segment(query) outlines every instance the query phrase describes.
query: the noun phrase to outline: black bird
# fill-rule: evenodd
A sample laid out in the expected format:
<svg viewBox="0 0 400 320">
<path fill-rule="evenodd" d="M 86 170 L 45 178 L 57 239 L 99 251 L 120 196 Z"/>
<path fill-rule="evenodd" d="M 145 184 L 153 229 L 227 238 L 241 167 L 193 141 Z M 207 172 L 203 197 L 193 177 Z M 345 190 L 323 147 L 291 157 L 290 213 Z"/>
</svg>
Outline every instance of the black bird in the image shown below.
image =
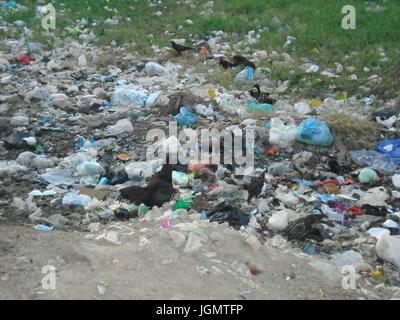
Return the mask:
<svg viewBox="0 0 400 320">
<path fill-rule="evenodd" d="M 275 101 L 277 100 L 270 98 L 270 93 L 263 93 L 261 90 L 259 85 L 257 84 L 253 87 L 256 88 L 249 91 L 249 92 L 251 96 L 257 100 L 257 102 L 262 103 L 267 103 L 273 105 L 277 102 Z"/>
<path fill-rule="evenodd" d="M 248 191 L 248 195 L 247 202 L 250 203 L 250 202 L 253 197 L 257 197 L 261 194 L 263 186 L 264 186 L 265 176 L 266 171 L 265 171 L 258 177 L 256 177 L 251 180 L 249 184 L 241 186 L 244 187 L 242 188 Z"/>
<path fill-rule="evenodd" d="M 142 203 L 150 207 L 156 206 L 161 207 L 166 202 L 170 201 L 176 192 L 172 184 L 172 165 L 168 164 L 165 164 L 160 172 L 152 177 L 146 187 L 131 186 L 120 190 L 121 197 L 128 200 L 137 205 L 139 205 Z"/>
<path fill-rule="evenodd" d="M 332 159 L 328 161 L 328 165 L 330 169 L 330 171 L 338 175 L 340 174 L 341 170 L 341 168 L 337 160 L 333 159 Z"/>
<path fill-rule="evenodd" d="M 237 66 L 241 65 L 245 66 L 249 66 L 253 68 L 254 69 L 256 69 L 256 67 L 254 63 L 250 61 L 246 58 L 240 55 L 235 55 L 232 59 L 232 65 L 236 67 Z"/>
<path fill-rule="evenodd" d="M 322 219 L 326 217 L 325 215 L 321 214 L 311 214 L 307 216 L 296 220 L 292 222 L 284 229 L 282 233 L 287 236 L 288 240 L 303 240 L 312 234 L 314 230 L 313 228 L 314 224 L 319 223 Z"/>
<path fill-rule="evenodd" d="M 177 55 L 181 55 L 184 51 L 194 50 L 193 48 L 180 45 L 171 40 L 170 42 L 172 46 L 172 48 L 179 54 Z"/>
<path fill-rule="evenodd" d="M 225 58 L 220 58 L 218 61 L 219 65 L 220 65 L 225 69 L 231 68 L 235 66 L 230 62 L 224 59 Z"/>
</svg>

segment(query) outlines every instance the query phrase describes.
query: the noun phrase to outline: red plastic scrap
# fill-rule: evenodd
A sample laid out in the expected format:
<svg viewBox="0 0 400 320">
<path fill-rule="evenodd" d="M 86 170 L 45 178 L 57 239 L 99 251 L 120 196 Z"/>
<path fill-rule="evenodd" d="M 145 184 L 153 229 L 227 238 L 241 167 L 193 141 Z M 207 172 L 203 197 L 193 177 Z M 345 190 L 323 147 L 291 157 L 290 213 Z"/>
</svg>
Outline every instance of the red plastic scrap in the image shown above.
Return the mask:
<svg viewBox="0 0 400 320">
<path fill-rule="evenodd" d="M 274 156 L 278 154 L 279 152 L 279 147 L 275 146 L 273 147 L 269 148 L 271 149 L 266 150 L 266 154 L 270 156 Z"/>
<path fill-rule="evenodd" d="M 251 264 L 247 262 L 246 265 L 249 269 L 252 275 L 257 275 L 262 273 L 262 270 L 258 269 L 256 266 Z"/>
<path fill-rule="evenodd" d="M 15 60 L 17 64 L 24 65 L 28 65 L 36 60 L 35 59 L 35 58 L 29 55 L 25 55 L 23 56 L 17 57 Z"/>
<path fill-rule="evenodd" d="M 327 180 L 326 180 L 320 183 L 322 184 L 319 185 L 323 186 L 327 184 L 332 184 L 336 185 L 336 186 L 340 184 L 340 183 L 338 179 L 329 179 Z"/>
<path fill-rule="evenodd" d="M 212 191 L 213 190 L 217 189 L 218 187 L 218 185 L 216 184 L 210 184 L 209 186 L 208 184 L 208 189 Z"/>
<path fill-rule="evenodd" d="M 345 178 L 344 186 L 345 185 L 349 185 L 354 184 L 354 181 L 350 178 Z"/>
<path fill-rule="evenodd" d="M 364 210 L 361 208 L 356 207 L 352 207 L 347 210 L 353 214 L 353 215 L 357 216 L 364 215 L 366 214 L 365 210 Z"/>
</svg>

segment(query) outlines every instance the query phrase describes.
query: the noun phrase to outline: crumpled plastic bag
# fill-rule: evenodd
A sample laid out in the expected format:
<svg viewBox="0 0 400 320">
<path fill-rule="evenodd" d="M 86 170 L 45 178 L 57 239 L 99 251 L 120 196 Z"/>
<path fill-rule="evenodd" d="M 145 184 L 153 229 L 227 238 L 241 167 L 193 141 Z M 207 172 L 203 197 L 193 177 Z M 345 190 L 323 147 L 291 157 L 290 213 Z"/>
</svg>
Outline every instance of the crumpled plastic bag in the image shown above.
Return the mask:
<svg viewBox="0 0 400 320">
<path fill-rule="evenodd" d="M 368 167 L 376 170 L 390 173 L 395 171 L 397 167 L 395 163 L 386 155 L 376 151 L 370 150 L 355 150 L 349 152 L 352 159 L 357 165 L 364 167 Z"/>
<path fill-rule="evenodd" d="M 333 142 L 334 138 L 332 133 L 328 126 L 327 126 L 325 122 L 318 120 L 314 118 L 310 118 L 301 123 L 298 128 L 297 132 L 296 141 L 300 142 L 315 146 L 320 146 L 325 147 L 330 146 Z"/>
<path fill-rule="evenodd" d="M 194 124 L 197 122 L 197 118 L 196 117 L 188 108 L 184 107 L 183 106 L 180 110 L 180 112 L 175 118 L 176 121 L 178 125 L 182 127 L 186 127 L 190 125 Z"/>
<path fill-rule="evenodd" d="M 297 126 L 293 125 L 285 125 L 285 124 L 281 119 L 277 118 L 273 118 L 271 121 L 271 127 L 269 141 L 272 144 L 276 146 L 283 147 L 288 147 L 293 144 L 296 138 L 297 128 Z"/>
<path fill-rule="evenodd" d="M 400 139 L 391 140 L 387 139 L 381 141 L 378 145 L 378 151 L 388 156 L 395 164 L 400 165 Z"/>
</svg>

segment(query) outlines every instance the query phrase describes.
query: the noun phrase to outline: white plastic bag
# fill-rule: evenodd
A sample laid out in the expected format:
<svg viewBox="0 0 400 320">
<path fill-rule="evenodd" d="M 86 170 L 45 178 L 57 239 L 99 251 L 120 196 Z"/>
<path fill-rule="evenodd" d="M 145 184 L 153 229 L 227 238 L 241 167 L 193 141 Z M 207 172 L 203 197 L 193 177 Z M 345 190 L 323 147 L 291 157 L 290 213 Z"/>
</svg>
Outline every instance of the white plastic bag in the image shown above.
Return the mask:
<svg viewBox="0 0 400 320">
<path fill-rule="evenodd" d="M 291 146 L 294 142 L 296 138 L 297 128 L 297 126 L 293 125 L 285 125 L 285 124 L 281 119 L 277 118 L 273 118 L 271 121 L 271 125 L 269 141 L 272 144 L 276 146 L 283 147 L 287 147 Z"/>
</svg>

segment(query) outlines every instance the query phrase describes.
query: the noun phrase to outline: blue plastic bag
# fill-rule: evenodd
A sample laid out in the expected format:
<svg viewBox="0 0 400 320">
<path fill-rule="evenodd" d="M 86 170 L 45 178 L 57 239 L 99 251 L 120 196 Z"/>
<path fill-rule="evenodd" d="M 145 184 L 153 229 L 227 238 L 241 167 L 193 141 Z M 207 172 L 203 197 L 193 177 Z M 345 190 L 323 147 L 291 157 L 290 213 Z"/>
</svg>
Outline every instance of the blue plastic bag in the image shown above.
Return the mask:
<svg viewBox="0 0 400 320">
<path fill-rule="evenodd" d="M 395 164 L 400 165 L 400 139 L 392 140 L 391 140 L 386 139 L 381 141 L 378 145 L 378 151 L 383 154 L 388 156 Z"/>
<path fill-rule="evenodd" d="M 391 173 L 396 170 L 397 166 L 391 158 L 387 154 L 383 154 L 377 151 L 369 150 L 357 150 L 353 151 L 348 151 L 352 159 L 357 165 L 370 168 L 376 170 Z"/>
<path fill-rule="evenodd" d="M 246 80 L 250 80 L 249 81 L 254 79 L 254 69 L 252 67 L 248 66 L 246 69 Z"/>
<path fill-rule="evenodd" d="M 186 107 L 182 107 L 180 110 L 180 112 L 175 118 L 176 121 L 178 125 L 182 127 L 186 127 L 196 123 L 197 119 L 195 115 Z"/>
<path fill-rule="evenodd" d="M 310 118 L 301 123 L 297 129 L 297 133 L 296 140 L 300 142 L 315 146 L 320 146 L 325 147 L 330 146 L 333 142 L 334 138 L 332 133 L 328 126 L 327 126 L 325 122 L 318 120 L 314 118 Z"/>
<path fill-rule="evenodd" d="M 51 227 L 44 225 L 39 224 L 39 225 L 34 226 L 34 228 L 33 229 L 37 231 L 42 231 L 46 232 L 54 230 L 53 229 L 53 227 Z"/>
<path fill-rule="evenodd" d="M 255 101 L 248 101 L 247 104 L 247 110 L 250 112 L 255 112 L 268 113 L 273 111 L 273 107 L 271 104 L 263 103 L 258 103 Z"/>
</svg>

